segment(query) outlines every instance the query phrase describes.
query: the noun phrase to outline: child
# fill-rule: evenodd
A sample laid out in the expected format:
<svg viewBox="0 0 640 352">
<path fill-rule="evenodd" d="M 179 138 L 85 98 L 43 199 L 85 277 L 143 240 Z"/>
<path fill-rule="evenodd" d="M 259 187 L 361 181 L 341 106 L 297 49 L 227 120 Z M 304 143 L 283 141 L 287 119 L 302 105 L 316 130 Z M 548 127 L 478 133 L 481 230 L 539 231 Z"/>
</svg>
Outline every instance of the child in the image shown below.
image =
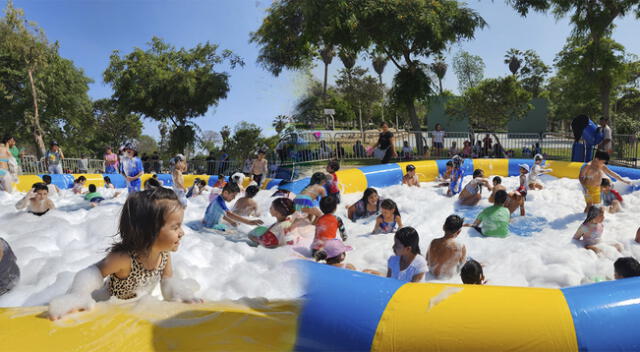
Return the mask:
<svg viewBox="0 0 640 352">
<path fill-rule="evenodd" d="M 267 248 L 274 248 L 288 244 L 293 244 L 293 240 L 287 237 L 292 223 L 291 216 L 295 211 L 295 207 L 292 200 L 287 198 L 278 198 L 272 201 L 270 209 L 270 214 L 277 219 L 277 222 L 269 227 L 263 234 L 258 237 L 252 234 L 248 235 L 250 240 Z"/>
<path fill-rule="evenodd" d="M 401 217 L 398 209 L 396 204 L 393 200 L 389 199 L 384 199 L 381 204 L 381 214 L 376 218 L 376 222 L 372 234 L 382 234 L 391 233 L 403 227 Z"/>
<path fill-rule="evenodd" d="M 572 238 L 581 242 L 585 249 L 589 249 L 593 251 L 597 254 L 599 254 L 603 251 L 597 245 L 601 243 L 601 239 L 604 229 L 603 223 L 605 216 L 604 208 L 598 205 L 591 205 L 587 212 L 587 216 L 583 223 L 576 232 Z M 620 251 L 622 250 L 621 246 L 614 242 L 613 246 Z"/>
<path fill-rule="evenodd" d="M 482 265 L 476 261 L 471 259 L 466 262 L 462 268 L 460 273 L 463 284 L 475 284 L 482 285 L 486 283 L 485 277 L 484 277 Z"/>
<path fill-rule="evenodd" d="M 172 190 L 160 188 L 130 194 L 124 205 L 124 210 L 121 215 L 118 232 L 121 238 L 120 242 L 114 244 L 105 258 L 79 272 L 75 277 L 67 294 L 52 300 L 49 305 L 49 315 L 52 320 L 56 320 L 67 314 L 79 310 L 91 310 L 95 304 L 92 294 L 97 289 L 123 300 L 135 298 L 141 295 L 150 293 L 160 281 L 162 294 L 165 300 L 180 301 L 188 303 L 200 302 L 187 287 L 181 284 L 179 279 L 174 278 L 170 252 L 176 252 L 184 233 L 182 226 L 184 207 Z M 103 281 L 108 276 L 107 283 Z"/>
<path fill-rule="evenodd" d="M 295 196 L 288 188 L 291 183 L 290 181 L 282 179 L 279 183 L 277 187 L 277 191 L 272 194 L 272 197 L 281 197 L 288 198 L 294 200 Z"/>
<path fill-rule="evenodd" d="M 194 182 L 194 186 L 190 187 L 186 195 L 187 198 L 189 198 L 201 195 L 208 189 L 207 182 L 204 180 L 199 179 L 195 179 Z"/>
<path fill-rule="evenodd" d="M 552 169 L 545 169 L 542 165 L 544 159 L 541 154 L 536 154 L 534 158 L 534 164 L 531 169 L 528 176 L 528 186 L 530 190 L 542 190 L 544 187 L 538 177 L 543 174 L 549 173 L 553 171 Z"/>
<path fill-rule="evenodd" d="M 266 153 L 262 150 L 258 150 L 258 158 L 253 161 L 251 169 L 251 173 L 254 181 L 259 185 L 261 184 L 264 174 L 268 174 L 268 163 L 265 157 Z"/>
<path fill-rule="evenodd" d="M 324 243 L 329 240 L 336 238 L 338 230 L 341 232 L 343 240 L 347 240 L 344 234 L 344 226 L 340 218 L 337 217 L 333 214 L 337 207 L 337 200 L 332 196 L 328 196 L 321 199 L 320 204 L 320 210 L 325 214 L 317 220 L 316 225 L 315 236 L 311 246 L 312 255 L 313 255 L 324 246 Z"/>
<path fill-rule="evenodd" d="M 621 211 L 621 204 L 623 199 L 619 193 L 612 188 L 611 181 L 607 178 L 603 178 L 601 184 L 601 196 L 603 205 L 608 209 L 610 213 L 616 213 Z"/>
<path fill-rule="evenodd" d="M 472 227 L 484 236 L 496 237 L 503 238 L 507 237 L 509 231 L 508 227 L 510 218 L 509 210 L 503 206 L 508 196 L 506 191 L 501 190 L 496 192 L 494 205 L 483 210 L 477 217 L 473 224 L 464 224 L 465 227 Z M 482 229 L 480 226 L 481 222 L 483 224 Z"/>
<path fill-rule="evenodd" d="M 448 152 L 449 156 L 449 157 L 453 157 L 460 153 L 457 147 L 457 142 L 455 141 L 453 141 L 450 148 Z"/>
<path fill-rule="evenodd" d="M 238 185 L 233 182 L 229 182 L 225 186 L 220 194 L 213 199 L 206 209 L 204 218 L 202 221 L 205 227 L 222 231 L 226 231 L 228 227 L 224 224 L 220 223 L 221 218 L 223 219 L 233 226 L 237 226 L 237 222 L 241 222 L 250 225 L 260 225 L 264 222 L 260 220 L 250 220 L 236 214 L 228 209 L 225 202 L 232 202 L 240 191 Z"/>
<path fill-rule="evenodd" d="M 232 211 L 236 214 L 240 216 L 259 216 L 258 205 L 254 199 L 255 195 L 259 192 L 259 188 L 256 186 L 249 186 L 245 192 L 245 196 L 237 200 Z"/>
<path fill-rule="evenodd" d="M 158 188 L 163 188 L 162 184 L 160 182 L 157 178 L 152 177 L 152 178 L 147 179 L 144 184 L 144 189 L 146 190 Z"/>
<path fill-rule="evenodd" d="M 326 191 L 323 186 L 326 182 L 326 174 L 319 172 L 312 174 L 309 185 L 304 188 L 298 196 L 293 200 L 297 211 L 302 213 L 308 217 L 310 222 L 313 224 L 324 214 L 318 209 L 317 198 L 326 196 Z"/>
<path fill-rule="evenodd" d="M 471 143 L 470 141 L 464 141 L 463 143 L 462 156 L 468 158 L 472 157 L 473 152 L 472 148 Z"/>
<path fill-rule="evenodd" d="M 461 168 L 463 161 L 458 155 L 451 160 L 453 164 L 453 168 L 451 172 L 450 182 L 449 183 L 449 187 L 447 191 L 447 196 L 451 197 L 461 192 L 462 185 L 462 181 L 464 176 L 464 172 Z"/>
<path fill-rule="evenodd" d="M 213 188 L 217 188 L 221 189 L 225 187 L 226 184 L 225 177 L 223 174 L 219 174 L 217 177 L 217 179 L 213 186 Z"/>
<path fill-rule="evenodd" d="M 2 238 L 0 238 L 0 296 L 13 289 L 20 279 L 20 271 L 17 265 L 17 259 L 8 243 Z"/>
<path fill-rule="evenodd" d="M 115 189 L 115 186 L 113 185 L 111 180 L 109 176 L 104 176 L 104 188 L 107 189 Z"/>
<path fill-rule="evenodd" d="M 185 157 L 181 154 L 179 154 L 173 159 L 175 163 L 171 173 L 173 184 L 173 189 L 181 203 L 185 206 L 187 205 L 186 192 L 186 188 L 184 184 L 184 180 L 183 171 L 186 171 L 187 166 Z"/>
<path fill-rule="evenodd" d="M 411 186 L 420 187 L 420 185 L 418 177 L 416 174 L 414 165 L 411 164 L 406 166 L 406 173 L 403 177 L 402 180 L 402 184 L 407 184 L 410 188 Z"/>
<path fill-rule="evenodd" d="M 332 239 L 325 242 L 323 248 L 315 253 L 314 258 L 317 261 L 325 261 L 329 265 L 336 267 L 341 268 L 352 270 L 356 270 L 355 266 L 349 263 L 343 263 L 346 258 L 346 252 L 352 250 L 351 246 L 346 246 L 343 242 L 337 239 Z"/>
<path fill-rule="evenodd" d="M 508 197 L 504 204 L 504 206 L 509 210 L 510 215 L 518 208 L 520 208 L 520 215 L 525 216 L 526 214 L 524 206 L 524 202 L 525 200 L 521 193 L 517 191 L 507 193 Z M 501 183 L 501 176 L 495 176 L 492 180 L 493 185 L 493 189 L 491 194 L 488 200 L 491 203 L 495 203 L 495 194 L 501 190 L 506 192 L 506 188 Z"/>
<path fill-rule="evenodd" d="M 83 189 L 84 185 L 86 182 L 86 177 L 84 176 L 79 176 L 74 182 L 72 190 L 74 194 L 81 194 L 85 193 Z"/>
<path fill-rule="evenodd" d="M 78 165 L 77 165 L 79 173 L 88 173 L 88 160 L 86 156 L 85 155 L 81 155 L 81 157 L 78 161 Z"/>
<path fill-rule="evenodd" d="M 473 179 L 466 185 L 462 191 L 459 196 L 459 202 L 461 205 L 474 206 L 478 204 L 482 197 L 482 186 L 486 187 L 490 191 L 492 190 L 492 186 L 489 184 L 488 180 L 484 178 L 484 173 L 482 169 L 476 169 L 473 174 Z"/>
<path fill-rule="evenodd" d="M 338 186 L 338 178 L 336 173 L 340 168 L 340 163 L 336 160 L 330 160 L 327 165 L 326 168 L 327 173 L 332 177 L 328 179 L 325 187 L 328 195 L 334 196 L 340 204 L 340 190 Z"/>
<path fill-rule="evenodd" d="M 596 151 L 594 159 L 581 168 L 579 179 L 583 189 L 586 206 L 584 212 L 587 212 L 592 205 L 601 204 L 601 185 L 603 174 L 607 175 L 630 185 L 630 182 L 621 178 L 622 177 L 612 171 L 605 165 L 609 160 L 609 156 L 606 152 L 600 151 Z"/>
<path fill-rule="evenodd" d="M 413 149 L 409 146 L 409 142 L 408 141 L 404 141 L 403 144 L 402 152 L 402 156 L 404 160 L 412 160 L 413 158 Z"/>
<path fill-rule="evenodd" d="M 616 280 L 621 279 L 632 277 L 636 277 L 640 276 L 640 263 L 635 259 L 631 257 L 623 257 L 617 259 L 614 263 L 614 277 Z"/>
<path fill-rule="evenodd" d="M 101 194 L 97 192 L 97 188 L 94 184 L 90 184 L 88 188 L 89 188 L 89 192 L 85 195 L 85 200 L 89 201 L 92 207 L 93 207 L 97 206 L 100 202 L 104 200 L 104 198 Z"/>
<path fill-rule="evenodd" d="M 416 230 L 412 227 L 405 227 L 397 231 L 394 237 L 394 242 L 393 249 L 394 255 L 389 258 L 388 263 L 387 277 L 409 282 L 421 282 L 427 270 L 427 264 L 425 259 L 421 254 L 419 246 L 419 236 Z"/>
<path fill-rule="evenodd" d="M 443 237 L 432 240 L 426 258 L 428 265 L 429 271 L 437 279 L 446 279 L 455 275 L 466 260 L 466 248 L 464 244 L 460 244 L 455 241 L 456 237 L 460 234 L 463 223 L 463 219 L 457 215 L 450 215 L 444 223 L 443 228 L 445 234 Z"/>
<path fill-rule="evenodd" d="M 472 155 L 474 158 L 478 158 L 482 156 L 483 154 L 482 142 L 479 139 L 473 147 L 472 154 Z"/>
<path fill-rule="evenodd" d="M 61 191 L 56 185 L 52 184 L 52 179 L 50 175 L 44 175 L 43 174 L 42 179 L 47 186 L 48 188 L 48 193 L 51 195 L 58 195 L 62 192 Z"/>
<path fill-rule="evenodd" d="M 48 188 L 46 184 L 42 183 L 35 183 L 30 191 L 25 195 L 23 199 L 17 202 L 15 206 L 18 210 L 22 209 L 26 207 L 28 212 L 32 214 L 37 216 L 41 216 L 45 214 L 50 210 L 55 209 L 55 205 L 48 197 Z"/>
<path fill-rule="evenodd" d="M 348 207 L 348 217 L 351 221 L 355 222 L 356 220 L 366 218 L 371 216 L 376 215 L 380 212 L 381 202 L 382 202 L 377 192 L 374 188 L 367 188 L 364 192 L 362 197 L 359 201 L 352 205 Z"/>
<path fill-rule="evenodd" d="M 441 182 L 436 186 L 439 187 L 445 187 L 449 186 L 451 180 L 451 176 L 453 169 L 453 163 L 452 161 L 448 161 L 447 160 L 445 173 L 441 174 L 436 180 L 436 182 Z"/>
<path fill-rule="evenodd" d="M 526 164 L 520 164 L 519 167 L 519 173 L 520 171 L 519 180 L 519 186 L 517 190 L 522 197 L 526 200 L 527 190 L 527 177 L 529 173 L 530 175 L 530 169 L 528 165 Z"/>
</svg>

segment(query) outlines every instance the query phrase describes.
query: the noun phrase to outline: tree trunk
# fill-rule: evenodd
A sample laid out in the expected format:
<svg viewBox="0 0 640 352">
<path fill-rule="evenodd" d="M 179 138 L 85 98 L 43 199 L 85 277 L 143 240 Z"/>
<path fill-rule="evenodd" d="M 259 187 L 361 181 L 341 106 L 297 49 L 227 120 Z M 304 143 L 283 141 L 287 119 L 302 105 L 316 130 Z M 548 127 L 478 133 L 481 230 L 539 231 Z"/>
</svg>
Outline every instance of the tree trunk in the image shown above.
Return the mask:
<svg viewBox="0 0 640 352">
<path fill-rule="evenodd" d="M 443 93 L 442 80 L 441 78 L 437 79 L 439 80 L 439 94 L 441 97 Z"/>
<path fill-rule="evenodd" d="M 32 132 L 37 150 L 39 154 L 38 157 L 43 157 L 46 152 L 45 144 L 43 138 L 43 132 L 40 125 L 39 119 L 39 115 L 37 99 L 37 93 L 33 77 L 33 73 L 32 69 L 28 69 L 28 75 L 33 99 L 34 113 L 31 121 L 26 121 L 32 125 Z"/>
<path fill-rule="evenodd" d="M 328 64 L 325 63 L 324 66 L 324 74 L 323 93 L 323 100 L 326 100 L 327 83 L 328 79 Z"/>
<path fill-rule="evenodd" d="M 406 102 L 406 106 L 411 120 L 412 128 L 416 135 L 416 143 L 418 154 L 423 155 L 424 153 L 424 147 L 421 130 L 420 124 L 415 107 L 415 102 L 412 100 Z"/>
</svg>

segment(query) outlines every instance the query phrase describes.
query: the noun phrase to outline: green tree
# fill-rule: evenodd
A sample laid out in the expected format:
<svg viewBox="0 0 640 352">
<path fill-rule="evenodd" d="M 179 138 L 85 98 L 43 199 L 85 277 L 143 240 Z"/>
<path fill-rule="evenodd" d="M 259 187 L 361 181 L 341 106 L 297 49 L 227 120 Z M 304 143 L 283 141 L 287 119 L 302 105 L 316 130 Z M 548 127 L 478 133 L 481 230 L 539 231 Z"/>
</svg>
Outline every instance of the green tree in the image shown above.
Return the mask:
<svg viewBox="0 0 640 352">
<path fill-rule="evenodd" d="M 443 90 L 442 81 L 444 78 L 446 74 L 448 67 L 447 63 L 446 63 L 443 55 L 439 54 L 431 65 L 431 70 L 434 72 L 438 79 L 439 95 L 443 95 Z"/>
<path fill-rule="evenodd" d="M 524 61 L 522 66 L 520 69 L 519 78 L 524 89 L 530 92 L 534 98 L 541 96 L 545 83 L 546 77 L 550 72 L 550 67 L 545 64 L 534 50 L 526 50 L 523 54 Z"/>
<path fill-rule="evenodd" d="M 460 96 L 449 100 L 446 107 L 447 114 L 458 118 L 468 118 L 471 126 L 476 129 L 494 132 L 504 130 L 510 119 L 523 119 L 533 107 L 530 103 L 531 94 L 524 89 L 515 77 L 511 75 L 503 78 L 487 79 L 479 82 L 477 86 L 468 89 Z M 494 133 L 494 136 L 499 143 L 499 138 Z"/>
<path fill-rule="evenodd" d="M 272 128 L 273 126 L 276 131 L 278 135 L 279 134 L 285 129 L 287 125 L 291 120 L 292 119 L 288 116 L 284 115 L 279 115 L 274 118 L 274 119 L 272 123 Z M 326 86 L 325 88 L 322 89 L 326 89 Z"/>
<path fill-rule="evenodd" d="M 310 125 L 318 123 L 325 120 L 324 108 L 331 108 L 335 110 L 334 120 L 344 123 L 354 121 L 355 117 L 355 110 L 338 90 L 332 87 L 327 88 L 326 96 L 323 92 L 322 83 L 309 76 L 309 80 L 307 84 L 307 88 L 305 92 L 296 103 L 292 117 L 295 122 Z"/>
<path fill-rule="evenodd" d="M 3 128 L 21 137 L 33 140 L 37 154 L 43 155 L 46 148 L 44 140 L 46 132 L 51 138 L 59 138 L 73 133 L 74 128 L 78 129 L 84 123 L 90 120 L 91 103 L 87 94 L 89 79 L 69 61 L 59 56 L 57 43 L 49 43 L 43 31 L 34 23 L 26 21 L 23 10 L 13 7 L 12 1 L 8 1 L 5 10 L 5 17 L 0 20 L 0 118 L 3 122 Z"/>
<path fill-rule="evenodd" d="M 531 11 L 546 12 L 550 10 L 557 18 L 568 16 L 574 27 L 572 38 L 590 42 L 591 50 L 583 63 L 587 64 L 582 67 L 584 76 L 592 76 L 599 70 L 604 70 L 596 74 L 599 78 L 616 75 L 607 70 L 617 70 L 606 62 L 614 49 L 611 45 L 610 37 L 613 31 L 615 20 L 633 12 L 640 19 L 640 0 L 612 0 L 608 1 L 574 0 L 506 0 L 520 15 L 525 16 Z M 610 104 L 613 87 L 607 79 L 596 79 L 589 84 L 596 86 L 598 90 L 602 114 L 606 118 L 610 117 Z"/>
<path fill-rule="evenodd" d="M 148 135 L 140 135 L 135 141 L 136 148 L 139 155 L 146 154 L 150 155 L 157 151 L 158 151 L 158 144 L 156 140 L 152 137 Z"/>
<path fill-rule="evenodd" d="M 519 49 L 510 48 L 505 55 L 504 63 L 507 64 L 510 71 L 512 75 L 516 75 L 522 64 L 523 60 L 523 54 Z"/>
<path fill-rule="evenodd" d="M 483 79 L 485 64 L 480 56 L 473 55 L 465 51 L 461 51 L 456 54 L 453 59 L 453 68 L 458 80 L 460 93 L 463 94 L 468 89 L 475 87 Z"/>
<path fill-rule="evenodd" d="M 111 146 L 115 148 L 124 144 L 128 141 L 137 139 L 141 134 L 143 125 L 140 116 L 136 114 L 123 113 L 119 111 L 115 102 L 109 99 L 100 99 L 93 102 L 93 115 L 97 134 L 93 137 L 102 144 L 100 148 L 107 146 Z"/>
<path fill-rule="evenodd" d="M 199 138 L 199 147 L 203 150 L 207 152 L 207 155 L 212 151 L 216 150 L 218 146 L 222 143 L 222 137 L 217 131 L 207 130 L 202 132 L 201 136 Z"/>
<path fill-rule="evenodd" d="M 463 39 L 472 39 L 477 28 L 485 27 L 485 21 L 474 11 L 453 0 L 411 0 L 399 1 L 355 0 L 347 2 L 340 0 L 315 1 L 311 0 L 284 0 L 273 3 L 259 30 L 252 34 L 251 40 L 260 46 L 259 62 L 276 76 L 284 69 L 301 69 L 307 67 L 314 54 L 313 49 L 322 45 L 330 44 L 353 53 L 368 52 L 373 46 L 384 53 L 398 70 L 391 93 L 393 98 L 401 101 L 408 111 L 414 130 L 418 131 L 422 128 L 416 110 L 416 101 L 423 100 L 431 93 L 431 83 L 421 59 L 440 53 L 449 45 Z M 417 137 L 418 150 L 423 150 L 422 137 Z"/>
<path fill-rule="evenodd" d="M 336 87 L 339 92 L 351 107 L 354 111 L 358 110 L 362 112 L 364 121 L 370 121 L 372 118 L 374 106 L 380 103 L 383 97 L 383 91 L 382 87 L 374 77 L 367 74 L 368 71 L 361 67 L 357 66 L 348 71 L 345 69 L 340 71 L 336 80 Z"/>
<path fill-rule="evenodd" d="M 231 67 L 244 65 L 243 61 L 227 49 L 218 55 L 218 46 L 208 42 L 189 49 L 177 49 L 154 36 L 147 51 L 137 48 L 122 58 L 117 50 L 111 55 L 109 67 L 104 71 L 104 80 L 112 85 L 114 92 L 113 97 L 119 104 L 123 111 L 139 113 L 158 121 L 170 120 L 173 126 L 171 134 L 170 146 L 171 152 L 181 152 L 195 143 L 198 129 L 189 119 L 204 115 L 211 106 L 216 106 L 221 99 L 225 99 L 230 88 L 228 82 L 229 74 L 225 72 L 216 72 L 216 66 L 228 61 Z"/>
<path fill-rule="evenodd" d="M 250 153 L 255 152 L 261 147 L 262 143 L 261 132 L 261 128 L 254 124 L 242 121 L 234 126 L 233 135 L 229 141 L 229 145 L 227 148 L 227 152 L 229 153 L 232 160 L 244 160 Z"/>
</svg>

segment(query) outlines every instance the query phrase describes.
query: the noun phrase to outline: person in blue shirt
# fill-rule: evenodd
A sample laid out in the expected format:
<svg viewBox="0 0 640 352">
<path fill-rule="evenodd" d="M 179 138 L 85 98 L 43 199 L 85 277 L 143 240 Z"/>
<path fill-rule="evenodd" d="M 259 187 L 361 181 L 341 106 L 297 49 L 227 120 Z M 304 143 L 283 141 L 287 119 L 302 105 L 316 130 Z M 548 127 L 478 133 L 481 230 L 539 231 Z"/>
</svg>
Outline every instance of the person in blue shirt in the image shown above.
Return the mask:
<svg viewBox="0 0 640 352">
<path fill-rule="evenodd" d="M 240 191 L 239 186 L 234 182 L 229 182 L 224 187 L 220 195 L 216 196 L 207 207 L 203 221 L 204 227 L 224 231 L 228 228 L 225 224 L 221 223 L 221 219 L 223 219 L 233 226 L 237 226 L 237 222 L 241 222 L 250 225 L 260 225 L 264 223 L 260 220 L 250 220 L 236 214 L 228 209 L 226 202 L 230 202 L 234 200 L 237 195 Z"/>
<path fill-rule="evenodd" d="M 141 183 L 140 177 L 144 174 L 144 170 L 142 162 L 137 156 L 137 152 L 132 146 L 128 146 L 124 148 L 126 157 L 123 161 L 123 169 L 127 182 L 127 186 L 129 193 L 137 192 L 140 191 Z"/>
</svg>

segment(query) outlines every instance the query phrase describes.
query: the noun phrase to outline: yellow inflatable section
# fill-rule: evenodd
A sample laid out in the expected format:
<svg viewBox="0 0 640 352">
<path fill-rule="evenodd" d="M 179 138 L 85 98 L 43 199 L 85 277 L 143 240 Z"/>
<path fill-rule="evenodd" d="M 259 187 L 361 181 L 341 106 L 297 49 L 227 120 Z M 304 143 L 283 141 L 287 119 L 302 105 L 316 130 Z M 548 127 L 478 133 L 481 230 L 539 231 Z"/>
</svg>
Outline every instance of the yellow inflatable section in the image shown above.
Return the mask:
<svg viewBox="0 0 640 352">
<path fill-rule="evenodd" d="M 0 351 L 58 351 L 62 352 L 83 351 L 104 352 L 121 351 L 221 351 L 274 350 L 283 351 L 292 349 L 296 340 L 297 320 L 300 307 L 299 302 L 255 300 L 243 302 L 188 304 L 150 300 L 117 304 L 99 303 L 92 311 L 74 314 L 53 323 L 47 319 L 45 307 L 0 308 Z"/>
</svg>

